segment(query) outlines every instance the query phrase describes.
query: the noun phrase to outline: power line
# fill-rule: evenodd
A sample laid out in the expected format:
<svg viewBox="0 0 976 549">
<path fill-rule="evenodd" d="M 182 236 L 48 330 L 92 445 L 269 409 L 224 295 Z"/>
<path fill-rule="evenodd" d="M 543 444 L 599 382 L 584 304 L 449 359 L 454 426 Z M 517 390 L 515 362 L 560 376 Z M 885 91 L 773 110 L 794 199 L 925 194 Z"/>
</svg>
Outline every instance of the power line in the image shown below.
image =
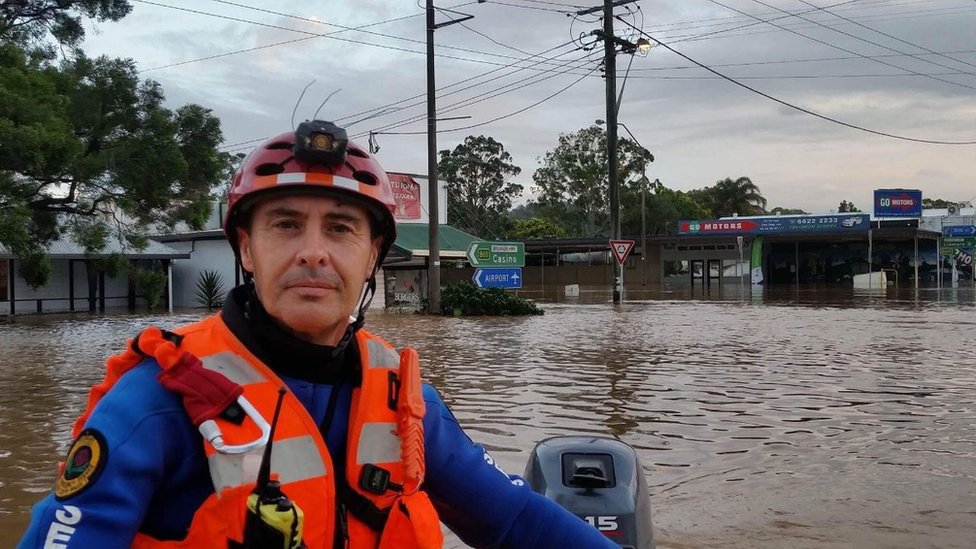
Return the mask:
<svg viewBox="0 0 976 549">
<path fill-rule="evenodd" d="M 868 59 L 857 52 L 840 46 L 802 33 L 775 23 L 770 20 L 765 20 L 724 4 L 716 0 L 707 0 L 710 2 L 741 14 L 756 18 L 758 20 L 823 45 L 854 55 L 861 56 Z M 976 89 L 976 86 L 972 86 L 965 84 L 932 76 L 925 76 L 927 78 L 949 84 L 955 86 L 971 89 Z M 916 71 L 877 59 L 869 59 L 870 60 L 890 67 L 921 76 L 924 76 Z M 759 0 L 753 0 L 753 1 L 766 6 L 772 7 Z"/>
<path fill-rule="evenodd" d="M 926 17 L 938 15 L 948 15 L 950 11 L 955 14 L 976 11 L 976 8 L 966 8 L 957 7 L 932 10 L 916 10 L 894 14 L 884 14 L 873 17 L 864 17 L 867 19 L 878 21 L 882 19 L 888 21 L 898 19 L 911 18 L 916 20 L 922 17 Z M 748 32 L 729 34 L 720 37 L 720 38 L 753 36 L 779 32 L 786 29 L 778 29 L 757 30 L 753 32 Z M 696 38 L 693 36 L 683 35 L 679 41 L 684 42 L 698 41 L 708 38 Z M 814 25 L 799 23 L 792 28 L 812 28 Z M 742 26 L 756 26 L 753 24 Z"/>
<path fill-rule="evenodd" d="M 499 116 L 483 122 L 471 125 L 443 130 L 438 130 L 437 133 L 445 133 L 470 129 L 482 126 L 520 114 L 532 108 L 548 101 L 571 88 L 597 70 L 600 66 L 595 66 L 586 74 L 580 77 L 568 85 L 561 89 L 537 102 L 505 115 Z M 387 132 L 398 135 L 414 135 L 426 133 L 427 132 Z"/>
<path fill-rule="evenodd" d="M 972 67 L 976 67 L 976 65 L 967 61 L 952 57 L 939 54 L 930 49 L 902 39 L 841 15 L 835 13 L 826 8 L 820 8 L 804 0 L 798 0 L 805 4 L 816 8 L 838 18 L 881 35 L 932 54 L 940 55 L 949 59 Z"/>
<path fill-rule="evenodd" d="M 569 67 L 561 72 L 555 72 L 547 76 L 536 74 L 487 91 L 451 104 L 437 110 L 438 115 L 464 108 L 522 88 L 548 80 L 554 77 L 562 75 L 588 63 L 582 58 L 578 58 L 565 63 Z M 382 131 L 393 129 L 424 119 L 426 115 L 419 115 L 388 124 L 374 129 L 373 132 Z M 358 135 L 360 136 L 367 135 L 369 132 Z M 590 75 L 587 73 L 584 77 Z M 578 64 L 583 61 L 582 65 Z"/>
<path fill-rule="evenodd" d="M 975 145 L 976 141 L 949 141 L 915 138 L 893 134 L 867 128 L 839 120 L 790 103 L 772 96 L 727 76 L 700 62 L 678 51 L 665 43 L 661 42 L 646 32 L 640 31 L 643 35 L 656 42 L 673 53 L 726 80 L 734 84 L 773 101 L 787 107 L 824 120 L 850 128 L 885 137 L 906 141 L 930 144 L 949 145 Z"/>
<path fill-rule="evenodd" d="M 320 37 L 367 46 L 422 55 L 426 55 L 426 52 L 391 45 L 379 44 L 353 39 L 334 36 L 333 33 L 318 33 L 231 16 L 222 15 L 204 11 L 157 3 L 150 0 L 131 0 L 139 3 L 221 19 L 281 30 L 285 30 L 315 37 Z M 502 65 L 501 63 L 480 59 L 450 55 L 442 53 L 438 53 L 434 55 L 444 58 L 493 65 Z M 474 51 L 476 54 L 512 59 L 516 58 L 503 54 Z M 447 46 L 442 46 L 443 48 L 467 51 L 473 51 L 462 48 Z M 394 38 L 409 41 L 413 40 L 399 37 Z"/>
<path fill-rule="evenodd" d="M 445 97 L 510 76 L 524 70 L 540 70 L 534 68 L 540 62 L 524 67 L 517 67 L 520 63 L 528 61 L 534 57 L 538 57 L 571 44 L 567 42 L 547 49 L 510 65 L 493 69 L 484 73 L 443 86 L 434 91 L 439 92 L 465 84 L 480 79 L 508 68 L 514 68 L 514 70 L 494 77 L 438 96 Z M 349 124 L 353 124 L 377 117 L 395 113 L 406 109 L 425 104 L 425 101 L 419 101 L 402 107 L 392 108 L 407 102 L 426 97 L 426 92 L 385 105 L 369 109 L 338 118 L 333 121 L 339 122 L 371 113 L 378 113 Z M 559 54 L 543 58 L 546 61 L 554 61 L 563 56 L 576 51 L 575 47 Z M 268 137 L 222 146 L 232 148 L 242 145 L 266 139 Z M 540 69 L 543 73 L 552 71 L 545 69 Z M 501 88 L 496 88 L 488 92 L 495 91 Z M 565 66 L 565 61 L 559 66 Z M 514 82 L 519 83 L 526 79 Z"/>
<path fill-rule="evenodd" d="M 872 58 L 880 58 L 903 57 L 903 54 L 881 54 L 874 56 L 842 56 L 778 60 L 732 63 L 716 64 L 710 65 L 714 68 L 723 67 L 757 66 L 777 64 L 801 63 L 846 60 L 861 60 L 865 57 Z M 676 66 L 643 68 L 633 69 L 633 72 L 651 72 L 671 70 L 679 70 L 696 69 L 700 67 L 692 65 L 680 65 Z M 954 50 L 943 52 L 937 52 L 933 54 L 918 54 L 923 55 L 967 53 L 976 53 L 976 49 L 968 50 Z M 903 74 L 903 76 L 913 76 L 908 74 Z"/>
<path fill-rule="evenodd" d="M 807 21 L 821 27 L 843 35 L 890 51 L 899 53 L 927 63 L 933 64 L 942 68 L 953 70 L 958 70 L 957 68 L 920 57 L 915 54 L 902 51 L 847 32 L 801 16 L 796 17 L 802 20 Z M 753 0 L 754 2 L 784 12 L 782 13 L 789 13 L 772 6 L 761 0 Z M 951 81 L 935 78 L 947 82 Z M 807 2 L 803 2 L 808 5 L 812 5 Z M 920 47 L 910 44 L 914 47 Z"/>
<path fill-rule="evenodd" d="M 515 4 L 493 0 L 485 0 L 485 3 L 495 4 L 500 5 L 524 9 L 559 13 L 566 15 L 570 15 L 574 12 L 570 9 L 560 10 L 552 8 L 533 6 Z"/>
</svg>

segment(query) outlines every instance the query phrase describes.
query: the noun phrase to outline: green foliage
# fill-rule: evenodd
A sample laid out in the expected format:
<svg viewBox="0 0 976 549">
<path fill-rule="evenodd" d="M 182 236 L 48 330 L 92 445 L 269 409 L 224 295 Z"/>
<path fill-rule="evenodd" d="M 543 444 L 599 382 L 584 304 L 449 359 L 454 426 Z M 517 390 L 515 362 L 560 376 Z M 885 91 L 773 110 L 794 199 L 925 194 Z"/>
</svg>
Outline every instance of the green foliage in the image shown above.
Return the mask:
<svg viewBox="0 0 976 549">
<path fill-rule="evenodd" d="M 441 314 L 458 316 L 485 315 L 540 315 L 544 313 L 535 303 L 505 291 L 499 288 L 480 288 L 466 281 L 446 286 L 441 293 Z"/>
<path fill-rule="evenodd" d="M 469 136 L 451 151 L 443 150 L 439 152 L 439 173 L 448 183 L 448 223 L 469 233 L 488 238 L 495 238 L 503 234 L 506 229 L 506 212 L 511 208 L 513 200 L 522 194 L 523 186 L 510 180 L 522 170 L 512 163 L 512 157 L 501 144 L 490 137 L 480 136 Z"/>
<path fill-rule="evenodd" d="M 768 202 L 762 195 L 758 186 L 747 177 L 740 177 L 734 180 L 727 178 L 717 181 L 714 186 L 694 190 L 689 193 L 691 197 L 711 212 L 712 216 L 717 217 L 729 216 L 733 214 L 744 216 L 764 214 Z"/>
<path fill-rule="evenodd" d="M 566 230 L 555 222 L 548 218 L 532 217 L 524 219 L 515 219 L 512 228 L 508 234 L 508 238 L 519 241 L 534 239 L 552 238 L 565 237 L 567 234 Z"/>
<path fill-rule="evenodd" d="M 48 257 L 42 252 L 32 251 L 19 257 L 17 262 L 20 275 L 33 290 L 45 285 L 53 270 L 52 266 Z"/>
<path fill-rule="evenodd" d="M 858 213 L 862 211 L 856 207 L 853 202 L 849 202 L 843 199 L 838 206 L 838 213 Z"/>
<path fill-rule="evenodd" d="M 136 288 L 146 300 L 150 310 L 154 310 L 159 303 L 165 291 L 167 280 L 166 273 L 159 271 L 148 269 L 136 269 Z"/>
<path fill-rule="evenodd" d="M 938 198 L 935 199 L 924 197 L 923 196 L 922 203 L 923 208 L 930 209 L 943 209 L 953 205 L 957 204 L 957 202 Z"/>
<path fill-rule="evenodd" d="M 216 149 L 222 138 L 219 120 L 200 105 L 187 105 L 172 111 L 163 107 L 164 95 L 158 82 L 140 81 L 133 61 L 125 59 L 89 58 L 79 51 L 57 64 L 9 41 L 0 43 L 0 219 L 17 219 L 13 222 L 0 222 L 0 241 L 19 255 L 42 249 L 68 227 L 91 254 L 100 249 L 111 235 L 137 249 L 145 245 L 146 232 L 167 230 L 182 222 L 198 230 L 207 219 L 212 191 L 221 180 L 232 157 Z M 117 0 L 61 2 L 34 0 L 9 8 L 23 15 L 22 5 L 33 5 L 109 19 L 121 17 L 129 10 L 128 2 Z M 0 16 L 12 18 L 9 11 Z"/>
<path fill-rule="evenodd" d="M 197 302 L 209 310 L 221 307 L 223 298 L 225 293 L 224 284 L 222 277 L 217 271 L 209 270 L 205 270 L 200 273 L 197 281 L 195 294 Z"/>
<path fill-rule="evenodd" d="M 96 261 L 97 269 L 105 272 L 107 276 L 114 278 L 121 276 L 129 272 L 132 266 L 132 264 L 126 257 L 119 253 L 113 253 Z"/>
<path fill-rule="evenodd" d="M 609 194 L 607 148 L 607 134 L 603 127 L 594 125 L 571 134 L 561 134 L 556 148 L 546 153 L 541 167 L 534 172 L 533 180 L 539 192 L 539 199 L 534 205 L 538 213 L 553 220 L 558 220 L 570 235 L 579 236 L 609 235 L 611 231 L 608 200 Z M 622 192 L 639 188 L 645 166 L 653 160 L 653 155 L 631 140 L 618 137 L 618 179 Z"/>
<path fill-rule="evenodd" d="M 770 214 L 777 215 L 807 215 L 810 213 L 801 209 L 787 208 L 779 207 L 775 207 L 769 211 Z"/>
<path fill-rule="evenodd" d="M 99 21 L 116 21 L 122 18 L 132 10 L 128 0 L 10 0 L 0 2 L 0 39 L 13 41 L 23 44 L 36 44 L 42 41 L 48 33 L 61 45 L 72 46 L 80 42 L 85 36 L 83 18 L 90 18 Z"/>
<path fill-rule="evenodd" d="M 696 201 L 687 193 L 666 187 L 657 180 L 649 184 L 644 199 L 646 208 L 643 221 L 640 208 L 641 199 L 639 190 L 625 189 L 622 195 L 623 208 L 621 221 L 624 234 L 641 234 L 641 222 L 646 226 L 647 235 L 676 235 L 678 219 L 700 219 L 710 217 L 710 212 Z"/>
</svg>

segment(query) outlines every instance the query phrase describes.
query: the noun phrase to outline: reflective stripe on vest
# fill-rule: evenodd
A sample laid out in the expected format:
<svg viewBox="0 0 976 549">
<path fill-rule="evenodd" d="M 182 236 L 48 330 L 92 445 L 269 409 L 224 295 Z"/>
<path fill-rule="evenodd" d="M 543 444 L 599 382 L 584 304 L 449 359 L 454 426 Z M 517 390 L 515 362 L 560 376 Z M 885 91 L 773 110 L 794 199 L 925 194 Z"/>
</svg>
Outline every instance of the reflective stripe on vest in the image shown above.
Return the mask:
<svg viewBox="0 0 976 549">
<path fill-rule="evenodd" d="M 404 369 L 400 356 L 383 341 L 361 330 L 356 335 L 363 370 L 363 385 L 353 391 L 347 446 L 346 476 L 351 488 L 391 515 L 381 534 L 353 517 L 349 517 L 349 549 L 434 549 L 442 547 L 443 540 L 436 513 L 426 494 L 418 490 L 423 474 L 422 402 L 416 352 L 406 352 L 408 368 Z M 273 443 L 271 467 L 283 490 L 305 513 L 303 541 L 309 549 L 328 549 L 333 546 L 336 498 L 331 459 L 317 425 L 294 395 L 287 392 Z M 141 533 L 133 540 L 133 548 L 208 548 L 242 541 L 247 498 L 253 488 L 264 449 L 237 456 L 221 454 L 205 441 L 204 446 L 215 491 L 196 511 L 186 537 L 180 541 L 159 541 Z M 245 398 L 270 422 L 279 389 L 285 384 L 266 366 L 258 361 L 233 335 L 217 315 L 177 331 L 184 338 L 178 349 L 197 356 L 208 370 L 220 373 L 243 388 Z M 105 380 L 92 391 L 86 415 L 124 373 L 146 357 L 130 351 L 111 358 Z M 404 492 L 369 493 L 359 486 L 359 477 L 368 462 L 388 470 L 392 482 L 405 486 Z M 225 442 L 232 444 L 253 440 L 259 431 L 250 419 L 239 425 L 217 418 Z"/>
</svg>

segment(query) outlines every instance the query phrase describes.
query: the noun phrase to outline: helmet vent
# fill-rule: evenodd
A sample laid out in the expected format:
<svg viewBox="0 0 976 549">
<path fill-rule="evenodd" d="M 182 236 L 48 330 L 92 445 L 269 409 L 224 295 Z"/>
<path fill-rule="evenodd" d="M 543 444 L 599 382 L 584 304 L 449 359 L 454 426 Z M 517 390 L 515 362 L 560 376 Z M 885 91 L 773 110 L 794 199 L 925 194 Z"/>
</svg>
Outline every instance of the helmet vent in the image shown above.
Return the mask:
<svg viewBox="0 0 976 549">
<path fill-rule="evenodd" d="M 369 158 L 369 155 L 365 152 L 357 148 L 348 147 L 347 151 L 349 155 L 356 156 L 362 158 Z"/>
<path fill-rule="evenodd" d="M 266 149 L 270 150 L 291 149 L 293 144 L 286 141 L 278 141 L 267 145 Z"/>
<path fill-rule="evenodd" d="M 377 181 L 375 177 L 370 173 L 365 171 L 358 170 L 353 172 L 353 177 L 358 181 L 365 184 L 370 185 L 376 185 Z"/>
<path fill-rule="evenodd" d="M 265 163 L 260 165 L 255 169 L 255 173 L 259 176 L 265 176 L 276 175 L 282 173 L 285 169 L 283 165 L 278 163 Z"/>
</svg>

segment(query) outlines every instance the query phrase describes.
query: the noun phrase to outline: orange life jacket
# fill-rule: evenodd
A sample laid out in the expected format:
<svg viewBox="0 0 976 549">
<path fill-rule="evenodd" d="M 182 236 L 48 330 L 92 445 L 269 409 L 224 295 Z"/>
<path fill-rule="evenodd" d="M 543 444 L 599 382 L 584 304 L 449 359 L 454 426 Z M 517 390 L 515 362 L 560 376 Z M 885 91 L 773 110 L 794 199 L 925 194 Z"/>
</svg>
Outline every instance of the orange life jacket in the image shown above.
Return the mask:
<svg viewBox="0 0 976 549">
<path fill-rule="evenodd" d="M 353 493 L 341 499 L 350 499 L 370 511 L 361 519 L 351 512 L 348 517 L 348 546 L 354 549 L 432 549 L 442 547 L 443 539 L 437 515 L 426 493 L 419 489 L 425 473 L 422 419 L 424 410 L 417 352 L 406 348 L 399 356 L 388 343 L 360 329 L 355 337 L 361 359 L 362 383 L 352 394 L 346 461 L 346 480 Z M 165 372 L 179 363 L 184 352 L 197 356 L 209 372 L 218 372 L 243 388 L 243 397 L 269 423 L 283 382 L 236 339 L 217 315 L 178 330 L 179 347 L 156 328 L 149 328 L 129 343 L 126 352 L 108 359 L 106 378 L 91 390 L 86 411 L 74 424 L 75 437 L 100 398 L 130 369 L 151 355 Z M 289 391 L 285 396 L 273 441 L 271 468 L 285 493 L 304 513 L 303 541 L 309 549 L 333 547 L 338 488 L 329 453 L 315 420 Z M 202 439 L 215 491 L 195 513 L 187 536 L 181 541 L 161 541 L 139 533 L 132 547 L 157 548 L 207 548 L 225 546 L 228 540 L 242 542 L 246 513 L 246 499 L 254 488 L 264 445 L 238 456 L 220 452 L 209 442 Z M 216 422 L 225 445 L 240 445 L 260 439 L 261 429 L 250 417 L 239 425 L 217 417 Z M 379 470 L 380 486 L 362 481 L 364 476 L 374 478 Z"/>
</svg>

